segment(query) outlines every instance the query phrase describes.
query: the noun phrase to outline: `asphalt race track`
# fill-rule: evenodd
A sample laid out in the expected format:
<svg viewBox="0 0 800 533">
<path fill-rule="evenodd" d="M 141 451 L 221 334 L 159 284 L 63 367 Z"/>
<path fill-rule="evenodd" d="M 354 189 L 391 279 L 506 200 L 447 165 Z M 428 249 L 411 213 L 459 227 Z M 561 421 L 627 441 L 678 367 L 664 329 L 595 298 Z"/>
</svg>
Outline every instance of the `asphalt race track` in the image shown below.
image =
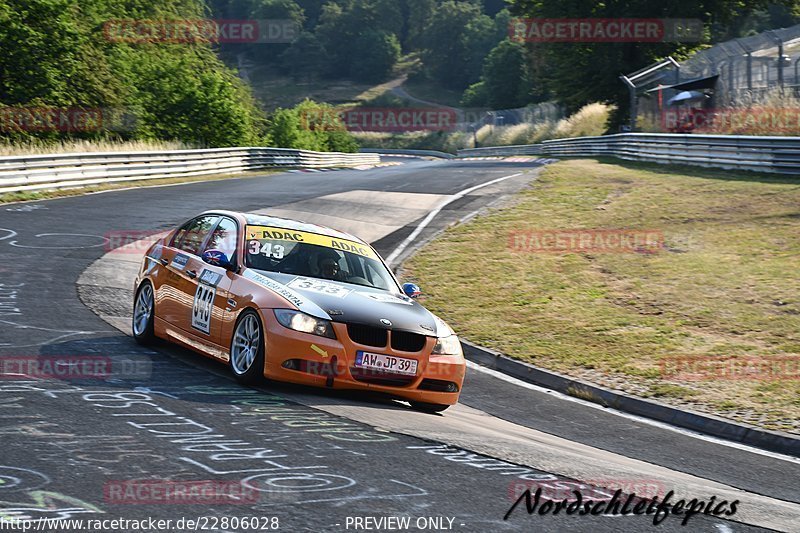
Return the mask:
<svg viewBox="0 0 800 533">
<path fill-rule="evenodd" d="M 268 212 L 330 225 L 369 239 L 386 258 L 408 237 L 430 210 L 460 191 L 505 177 L 449 203 L 412 244 L 409 250 L 443 228 L 531 184 L 540 168 L 539 162 L 475 161 L 435 161 L 396 159 L 403 164 L 375 169 L 292 173 L 130 190 L 0 206 L 0 357 L 16 361 L 42 356 L 111 358 L 112 371 L 103 378 L 55 379 L 0 375 L 0 518 L 173 520 L 167 531 L 246 531 L 276 529 L 283 531 L 684 531 L 737 532 L 770 530 L 798 531 L 800 520 L 800 460 L 687 434 L 514 382 L 471 366 L 460 404 L 437 416 L 414 412 L 404 403 L 374 397 L 269 383 L 255 389 L 236 385 L 225 366 L 176 347 L 141 348 L 127 335 L 136 255 L 109 253 L 107 235 L 113 232 L 163 232 L 201 211 L 212 208 Z M 733 516 L 694 515 L 684 528 L 678 515 L 653 525 L 653 516 L 528 515 L 523 502 L 503 520 L 521 490 L 539 488 L 563 498 L 576 488 L 588 499 L 609 499 L 617 486 L 645 497 L 674 490 L 673 500 L 740 501 Z M 145 480 L 185 483 L 210 481 L 249 488 L 240 498 L 187 504 L 130 496 L 126 483 Z M 176 525 L 179 519 L 200 519 L 199 528 Z M 406 529 L 394 517 L 409 518 Z M 234 523 L 232 516 L 254 521 Z"/>
</svg>

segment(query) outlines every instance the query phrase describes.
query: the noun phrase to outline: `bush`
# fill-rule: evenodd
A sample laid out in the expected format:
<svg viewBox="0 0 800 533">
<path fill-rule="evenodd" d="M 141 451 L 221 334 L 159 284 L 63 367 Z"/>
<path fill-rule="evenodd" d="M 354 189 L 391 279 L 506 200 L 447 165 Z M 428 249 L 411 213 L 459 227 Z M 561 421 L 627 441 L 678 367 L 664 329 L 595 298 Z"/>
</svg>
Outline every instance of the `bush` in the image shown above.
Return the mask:
<svg viewBox="0 0 800 533">
<path fill-rule="evenodd" d="M 268 132 L 274 146 L 279 147 L 318 151 L 356 152 L 358 148 L 358 144 L 351 134 L 345 128 L 338 115 L 338 110 L 329 104 L 319 103 L 307 99 L 291 109 L 279 108 L 270 116 Z"/>
</svg>

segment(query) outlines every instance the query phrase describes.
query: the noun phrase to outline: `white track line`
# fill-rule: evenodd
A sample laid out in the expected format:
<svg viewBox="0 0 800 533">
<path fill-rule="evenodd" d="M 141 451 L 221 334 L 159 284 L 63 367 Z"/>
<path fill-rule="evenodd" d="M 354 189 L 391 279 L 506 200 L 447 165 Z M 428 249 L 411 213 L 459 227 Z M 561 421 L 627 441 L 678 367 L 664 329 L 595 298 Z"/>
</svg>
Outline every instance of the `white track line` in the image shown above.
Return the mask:
<svg viewBox="0 0 800 533">
<path fill-rule="evenodd" d="M 484 367 L 473 362 L 467 361 L 468 368 L 485 373 L 499 379 L 527 389 L 551 395 L 563 400 L 572 402 L 641 423 L 668 430 L 698 439 L 768 457 L 793 463 L 800 464 L 800 458 L 781 454 L 714 437 L 647 418 L 630 414 L 577 398 L 549 389 L 525 382 L 497 371 Z"/>
<path fill-rule="evenodd" d="M 478 189 L 521 175 L 523 173 L 518 173 L 499 178 L 462 190 L 444 201 L 435 209 L 428 214 L 408 237 L 395 248 L 395 250 L 387 257 L 386 261 L 390 266 L 397 258 L 416 238 L 431 221 L 438 215 L 441 210 L 449 204 Z"/>
</svg>

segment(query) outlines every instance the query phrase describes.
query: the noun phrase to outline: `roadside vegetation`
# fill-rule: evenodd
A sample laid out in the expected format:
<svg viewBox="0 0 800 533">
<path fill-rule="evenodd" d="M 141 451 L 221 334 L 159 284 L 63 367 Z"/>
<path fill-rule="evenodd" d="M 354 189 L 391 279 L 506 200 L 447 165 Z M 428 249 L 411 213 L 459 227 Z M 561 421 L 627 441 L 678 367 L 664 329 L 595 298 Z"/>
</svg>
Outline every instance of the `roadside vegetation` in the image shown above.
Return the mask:
<svg viewBox="0 0 800 533">
<path fill-rule="evenodd" d="M 460 149 L 474 148 L 476 140 L 479 147 L 527 144 L 539 143 L 546 140 L 571 137 L 602 135 L 606 131 L 608 122 L 615 109 L 612 105 L 595 102 L 583 107 L 571 116 L 558 120 L 544 120 L 539 122 L 502 126 L 483 125 L 475 132 L 417 132 L 398 134 L 372 132 L 354 133 L 355 138 L 362 147 L 381 148 L 429 149 L 453 153 Z"/>
<path fill-rule="evenodd" d="M 800 433 L 800 279 L 797 275 L 800 253 L 800 179 L 738 172 L 581 159 L 549 164 L 531 187 L 519 195 L 511 205 L 450 229 L 407 262 L 403 277 L 421 284 L 426 303 L 467 339 L 542 367 L 620 390 L 770 428 Z M 511 250 L 509 232 L 568 229 L 630 229 L 661 231 L 665 245 L 656 253 L 540 253 Z M 665 372 L 681 360 L 702 358 L 731 365 L 744 364 L 748 359 L 792 362 L 759 372 L 760 379 L 728 379 L 711 371 L 698 381 Z"/>
<path fill-rule="evenodd" d="M 101 142 L 174 142 L 201 147 L 263 145 L 354 149 L 356 142 L 341 130 L 330 135 L 285 135 L 287 117 L 308 98 L 331 105 L 420 105 L 420 101 L 443 105 L 499 110 L 554 101 L 572 115 L 600 101 L 611 112 L 603 127 L 614 132 L 627 112 L 627 92 L 617 77 L 665 56 L 685 57 L 706 43 L 539 43 L 514 41 L 508 33 L 513 18 L 613 17 L 640 9 L 629 2 L 599 5 L 583 0 L 568 5 L 526 0 L 231 0 L 152 0 L 116 3 L 106 0 L 0 0 L 0 141 L 10 145 L 45 141 L 58 150 L 60 141 L 79 139 Z M 125 40 L 108 31 L 108 23 L 141 21 L 178 23 L 205 19 L 293 21 L 295 38 L 279 43 L 215 42 L 204 36 L 174 41 L 154 35 Z M 707 42 L 715 42 L 797 22 L 796 12 L 765 0 L 748 1 L 680 2 L 672 7 L 684 18 L 696 17 L 708 24 Z M 115 117 L 102 127 L 82 129 L 37 127 L 24 111 L 50 109 L 97 111 Z M 581 129 L 570 126 L 565 134 L 551 123 L 525 126 L 503 126 L 476 133 L 487 145 L 532 142 L 552 137 L 577 135 Z M 435 133 L 390 139 L 365 137 L 381 144 L 451 150 L 471 145 L 476 134 Z M 396 99 L 396 79 L 412 100 Z M 670 9 L 649 16 L 672 16 Z"/>
<path fill-rule="evenodd" d="M 175 141 L 119 141 L 89 140 L 64 140 L 52 142 L 35 139 L 15 144 L 0 144 L 0 156 L 25 155 L 38 155 L 60 153 L 107 152 L 114 151 L 152 151 L 193 149 L 197 146 Z"/>
<path fill-rule="evenodd" d="M 273 133 L 288 147 L 326 150 L 333 149 L 354 150 L 356 145 L 343 129 L 329 124 L 325 131 L 309 131 L 304 135 L 286 136 L 287 128 L 302 127 L 298 120 L 293 126 L 286 123 L 318 105 L 309 101 L 299 102 L 300 108 L 268 114 L 259 106 L 248 84 L 219 57 L 219 45 L 200 35 L 172 42 L 156 34 L 135 39 L 115 36 L 112 29 L 122 21 L 197 21 L 211 17 L 204 0 L 150 0 L 146 2 L 109 2 L 105 0 L 0 0 L 0 87 L 0 139 L 6 153 L 57 152 L 86 144 L 108 150 L 126 149 L 133 142 L 147 146 L 171 145 L 201 147 L 262 146 L 274 144 Z"/>
<path fill-rule="evenodd" d="M 154 42 L 118 42 L 104 34 L 104 23 L 124 19 L 168 20 L 177 16 L 196 20 L 206 15 L 203 0 L 153 0 L 148 2 L 122 3 L 99 0 L 0 0 L 0 45 L 4 51 L 0 58 L 0 113 L 3 119 L 0 135 L 6 142 L 22 143 L 35 139 L 54 142 L 67 138 L 82 138 L 94 140 L 170 140 L 207 146 L 245 145 L 264 142 L 264 118 L 245 84 L 220 60 L 209 42 L 162 43 Z M 25 112 L 44 108 L 71 109 L 121 113 L 125 118 L 119 128 L 89 127 L 77 132 L 57 127 L 37 126 L 24 116 Z"/>
</svg>

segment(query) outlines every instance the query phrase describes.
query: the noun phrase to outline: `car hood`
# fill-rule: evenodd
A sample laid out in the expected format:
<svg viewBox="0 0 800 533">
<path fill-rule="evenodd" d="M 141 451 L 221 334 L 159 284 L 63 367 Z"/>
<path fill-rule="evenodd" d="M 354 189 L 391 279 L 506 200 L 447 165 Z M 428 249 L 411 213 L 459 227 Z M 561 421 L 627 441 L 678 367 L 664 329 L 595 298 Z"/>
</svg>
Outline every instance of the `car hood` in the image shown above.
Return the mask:
<svg viewBox="0 0 800 533">
<path fill-rule="evenodd" d="M 342 323 L 354 323 L 389 329 L 406 331 L 428 336 L 447 335 L 449 329 L 443 322 L 417 302 L 407 296 L 382 290 L 342 282 L 257 270 L 258 273 L 284 286 L 290 291 L 315 304 L 325 314 L 319 317 Z M 318 316 L 309 305 L 301 311 Z"/>
</svg>

